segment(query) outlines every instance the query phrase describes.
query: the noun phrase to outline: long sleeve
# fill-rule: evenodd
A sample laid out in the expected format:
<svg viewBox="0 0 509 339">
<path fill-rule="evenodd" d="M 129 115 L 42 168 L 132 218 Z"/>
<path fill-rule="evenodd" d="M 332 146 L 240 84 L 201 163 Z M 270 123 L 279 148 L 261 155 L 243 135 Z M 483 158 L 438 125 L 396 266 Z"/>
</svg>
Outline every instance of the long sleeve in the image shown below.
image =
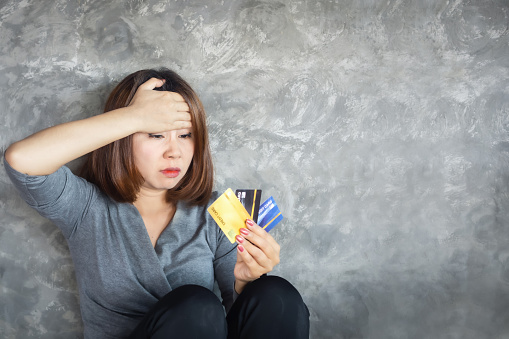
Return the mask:
<svg viewBox="0 0 509 339">
<path fill-rule="evenodd" d="M 24 201 L 30 206 L 36 210 L 43 216 L 54 222 L 62 231 L 65 237 L 69 239 L 82 220 L 94 195 L 95 186 L 89 183 L 85 180 L 75 175 L 66 166 L 62 167 L 52 174 L 43 176 L 33 176 L 21 173 L 12 168 L 4 157 L 4 164 L 6 171 L 12 182 L 19 192 Z"/>
</svg>

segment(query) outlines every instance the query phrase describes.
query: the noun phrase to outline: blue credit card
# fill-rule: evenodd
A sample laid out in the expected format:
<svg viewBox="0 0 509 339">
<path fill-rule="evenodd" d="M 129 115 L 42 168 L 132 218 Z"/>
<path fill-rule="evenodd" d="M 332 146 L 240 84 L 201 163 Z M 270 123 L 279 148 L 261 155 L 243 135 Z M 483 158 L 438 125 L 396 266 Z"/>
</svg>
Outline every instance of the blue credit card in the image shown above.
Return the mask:
<svg viewBox="0 0 509 339">
<path fill-rule="evenodd" d="M 258 216 L 258 225 L 264 229 L 268 232 L 281 221 L 283 217 L 279 209 L 272 196 L 267 199 L 264 203 L 260 205 Z"/>
</svg>

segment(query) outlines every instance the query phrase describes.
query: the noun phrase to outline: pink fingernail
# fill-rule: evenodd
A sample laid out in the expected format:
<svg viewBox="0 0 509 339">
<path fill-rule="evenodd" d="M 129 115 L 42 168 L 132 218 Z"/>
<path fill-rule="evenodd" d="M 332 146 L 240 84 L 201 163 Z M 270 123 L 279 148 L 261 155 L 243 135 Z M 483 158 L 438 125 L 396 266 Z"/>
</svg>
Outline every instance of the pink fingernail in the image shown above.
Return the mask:
<svg viewBox="0 0 509 339">
<path fill-rule="evenodd" d="M 238 246 L 238 250 L 241 252 L 245 251 L 244 250 L 243 246 L 239 245 Z"/>
<path fill-rule="evenodd" d="M 239 243 L 243 243 L 244 241 L 244 240 L 239 234 L 238 236 L 237 234 L 236 239 Z"/>
<path fill-rule="evenodd" d="M 246 222 L 247 225 L 249 226 L 253 226 L 254 224 L 254 223 L 251 219 L 247 219 Z"/>
<path fill-rule="evenodd" d="M 246 236 L 249 235 L 249 231 L 247 229 L 243 228 L 241 228 L 240 231 L 241 234 Z"/>
</svg>

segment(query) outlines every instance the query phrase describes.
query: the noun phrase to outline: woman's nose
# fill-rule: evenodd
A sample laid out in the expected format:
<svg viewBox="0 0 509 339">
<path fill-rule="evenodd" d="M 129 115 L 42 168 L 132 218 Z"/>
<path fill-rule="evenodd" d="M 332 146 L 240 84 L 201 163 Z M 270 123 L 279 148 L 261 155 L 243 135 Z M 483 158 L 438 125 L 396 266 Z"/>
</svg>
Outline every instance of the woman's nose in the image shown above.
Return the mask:
<svg viewBox="0 0 509 339">
<path fill-rule="evenodd" d="M 167 158 L 177 158 L 181 156 L 181 153 L 179 145 L 177 136 L 171 135 L 167 140 L 166 149 L 165 147 L 164 157 Z"/>
</svg>

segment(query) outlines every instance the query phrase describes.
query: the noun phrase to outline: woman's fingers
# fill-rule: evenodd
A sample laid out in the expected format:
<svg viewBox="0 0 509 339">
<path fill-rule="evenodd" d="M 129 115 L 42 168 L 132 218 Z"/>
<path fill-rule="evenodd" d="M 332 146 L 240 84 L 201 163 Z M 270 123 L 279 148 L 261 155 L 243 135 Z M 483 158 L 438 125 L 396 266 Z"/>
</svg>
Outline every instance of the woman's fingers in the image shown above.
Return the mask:
<svg viewBox="0 0 509 339">
<path fill-rule="evenodd" d="M 242 246 L 250 257 L 246 263 L 250 263 L 253 259 L 258 265 L 264 268 L 272 269 L 274 265 L 270 257 L 274 257 L 273 251 L 266 251 L 272 253 L 267 253 L 263 250 L 244 238 L 238 235 L 236 239 L 240 246 Z M 245 255 L 247 253 L 242 253 Z"/>
<path fill-rule="evenodd" d="M 192 124 L 191 121 L 176 121 L 162 130 L 154 133 L 156 133 L 174 130 L 185 129 L 190 129 L 192 128 Z"/>
<path fill-rule="evenodd" d="M 181 111 L 189 111 L 189 106 L 188 108 L 187 104 L 181 94 L 175 92 L 163 91 L 157 91 L 158 93 L 162 95 L 166 95 L 167 99 L 173 102 L 182 103 L 186 104 L 185 105 L 180 107 L 186 107 Z M 164 85 L 165 81 L 164 79 L 151 78 L 141 85 L 140 85 L 138 89 L 145 90 L 153 90 Z"/>
<path fill-rule="evenodd" d="M 175 108 L 177 111 L 178 112 L 184 112 L 188 113 L 189 112 L 189 108 L 188 104 L 184 101 L 180 102 L 178 102 L 175 104 Z M 185 115 L 188 116 L 189 116 L 189 114 Z"/>
<path fill-rule="evenodd" d="M 176 102 L 184 102 L 185 104 L 185 100 L 182 96 L 182 95 L 176 92 L 164 92 L 162 93 L 166 93 L 171 96 L 171 99 Z"/>
<path fill-rule="evenodd" d="M 165 80 L 156 78 L 151 78 L 139 86 L 139 90 L 140 88 L 143 90 L 152 90 L 156 88 L 161 87 L 165 82 Z"/>
<path fill-rule="evenodd" d="M 174 102 L 176 101 L 169 101 L 169 103 L 176 112 L 184 112 L 188 113 L 189 112 L 189 108 L 188 104 L 184 101 Z M 185 115 L 188 116 L 189 116 L 189 114 Z"/>
<path fill-rule="evenodd" d="M 240 232 L 241 234 L 237 236 L 236 240 L 249 254 L 259 265 L 270 270 L 279 263 L 279 258 L 280 246 L 271 235 L 250 220 L 246 221 L 247 228 L 241 228 Z"/>
<path fill-rule="evenodd" d="M 140 132 L 153 133 L 168 131 L 177 129 L 192 128 L 191 120 L 192 119 L 189 106 L 183 97 L 179 93 L 164 91 L 156 91 L 154 89 L 163 85 L 164 81 L 156 78 L 152 78 L 139 86 L 130 104 L 130 105 L 140 122 Z"/>
<path fill-rule="evenodd" d="M 246 228 L 240 228 L 240 234 L 236 238 L 238 244 L 237 249 L 237 261 L 234 272 L 236 280 L 245 283 L 252 281 L 258 278 L 262 275 L 271 271 L 279 262 L 279 257 L 280 247 L 273 237 L 251 220 L 246 220 Z"/>
<path fill-rule="evenodd" d="M 265 241 L 261 240 L 251 233 L 250 235 L 244 236 L 237 236 L 237 242 L 243 245 L 249 254 L 262 266 L 271 269 L 276 263 L 278 257 L 278 253 Z"/>
<path fill-rule="evenodd" d="M 274 238 L 267 232 L 262 228 L 253 222 L 252 220 L 248 219 L 246 223 L 247 228 L 242 230 L 241 234 L 246 236 L 246 239 L 253 243 L 257 246 L 261 248 L 272 248 L 279 256 L 280 247 Z"/>
<path fill-rule="evenodd" d="M 234 274 L 237 280 L 248 282 L 254 280 L 258 278 L 265 273 L 269 272 L 272 269 L 268 269 L 260 265 L 246 248 L 244 244 L 239 244 L 237 248 L 238 257 L 238 261 L 235 268 Z"/>
</svg>

